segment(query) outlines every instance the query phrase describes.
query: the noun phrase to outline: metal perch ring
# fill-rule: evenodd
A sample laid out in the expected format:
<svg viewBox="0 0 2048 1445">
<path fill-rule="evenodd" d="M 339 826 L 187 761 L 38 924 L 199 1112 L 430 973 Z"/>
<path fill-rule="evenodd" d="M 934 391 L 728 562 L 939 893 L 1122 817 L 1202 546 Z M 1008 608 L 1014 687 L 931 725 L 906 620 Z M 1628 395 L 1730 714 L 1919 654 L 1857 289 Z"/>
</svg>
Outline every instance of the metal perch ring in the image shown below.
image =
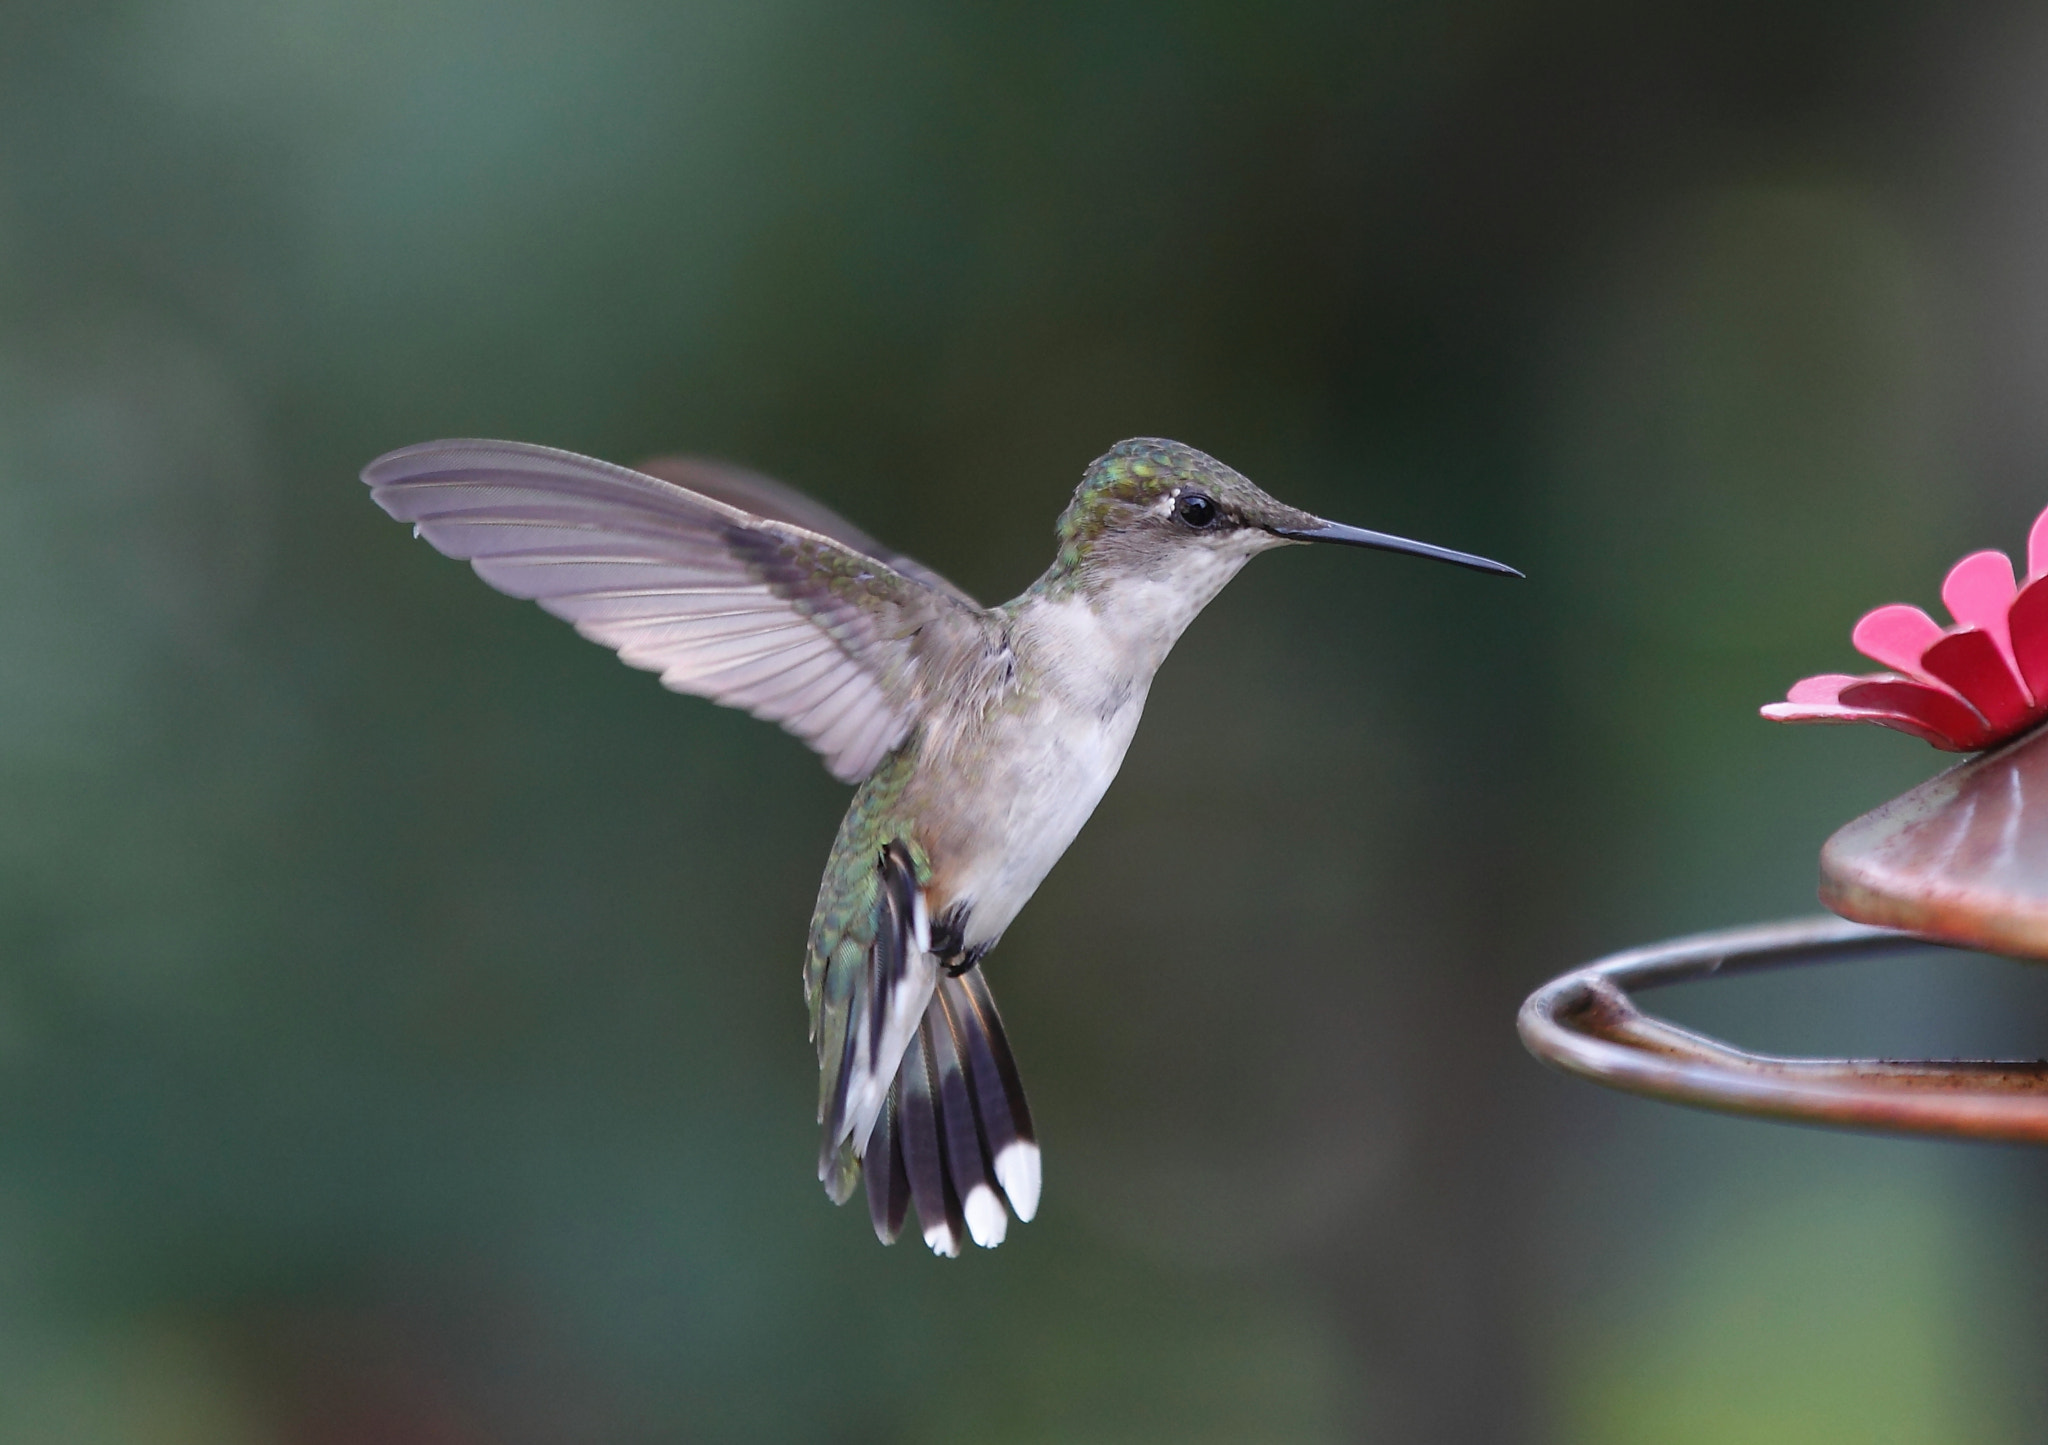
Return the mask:
<svg viewBox="0 0 2048 1445">
<path fill-rule="evenodd" d="M 1517 1021 L 1522 1040 L 1538 1059 L 1598 1083 L 1660 1099 L 1738 1114 L 1848 1128 L 2048 1144 L 2048 1061 L 1916 1061 L 1783 1058 L 1750 1053 L 1642 1013 L 1629 991 L 1732 973 L 1862 958 L 1945 944 L 1920 936 L 1824 916 L 1717 931 L 1617 953 L 1552 981 L 1527 999 Z"/>
<path fill-rule="evenodd" d="M 2048 1061 L 1918 1061 L 1777 1058 L 1745 1052 L 1639 1012 L 1628 990 L 1766 967 L 1787 967 L 1926 947 L 1961 946 L 2048 963 L 2048 510 L 2030 533 L 2027 584 L 2020 588 L 2009 559 L 1996 551 L 1975 552 L 1950 569 L 1941 596 L 1957 622 L 1945 629 L 1918 608 L 1894 603 L 1864 615 L 1851 636 L 1857 649 L 1893 671 L 1865 677 L 1831 674 L 1805 679 L 1763 714 L 1787 722 L 1879 722 L 1953 750 L 1988 749 L 1839 829 L 1821 851 L 1820 900 L 1841 915 L 1725 930 L 1616 954 L 1549 983 L 1529 998 L 1518 1017 L 1522 1039 L 1539 1059 L 1597 1082 L 1666 1100 L 1749 1115 L 1852 1128 L 2048 1143 Z"/>
</svg>

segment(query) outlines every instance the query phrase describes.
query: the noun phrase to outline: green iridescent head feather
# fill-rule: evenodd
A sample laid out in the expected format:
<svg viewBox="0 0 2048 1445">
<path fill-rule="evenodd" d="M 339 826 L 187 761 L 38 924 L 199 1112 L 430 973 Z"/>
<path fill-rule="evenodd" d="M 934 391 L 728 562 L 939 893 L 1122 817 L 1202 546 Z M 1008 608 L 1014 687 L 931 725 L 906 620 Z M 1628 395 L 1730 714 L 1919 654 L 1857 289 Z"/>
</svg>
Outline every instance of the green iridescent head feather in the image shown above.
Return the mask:
<svg viewBox="0 0 2048 1445">
<path fill-rule="evenodd" d="M 1135 438 L 1123 441 L 1088 466 L 1071 502 L 1058 519 L 1057 531 L 1062 551 L 1099 533 L 1118 505 L 1147 507 L 1176 488 L 1199 484 L 1209 487 L 1251 486 L 1236 471 L 1202 452 L 1178 442 L 1156 438 Z"/>
<path fill-rule="evenodd" d="M 1107 562 L 1142 574 L 1165 559 L 1170 549 L 1188 540 L 1176 532 L 1161 503 L 1170 496 L 1193 489 L 1209 497 L 1233 526 L 1256 528 L 1313 525 L 1317 519 L 1275 500 L 1232 468 L 1185 444 L 1161 438 L 1134 438 L 1121 442 L 1089 466 L 1057 525 L 1059 551 L 1055 564 L 1033 589 L 1037 594 L 1060 593 L 1085 583 L 1092 566 Z"/>
</svg>

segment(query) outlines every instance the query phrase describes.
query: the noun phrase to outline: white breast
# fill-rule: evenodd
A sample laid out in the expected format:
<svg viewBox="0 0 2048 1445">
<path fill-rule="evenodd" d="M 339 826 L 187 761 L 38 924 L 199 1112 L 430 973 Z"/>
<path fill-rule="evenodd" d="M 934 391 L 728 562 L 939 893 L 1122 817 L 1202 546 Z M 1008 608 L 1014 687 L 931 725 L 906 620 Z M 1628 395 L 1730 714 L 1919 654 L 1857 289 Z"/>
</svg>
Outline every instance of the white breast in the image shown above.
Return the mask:
<svg viewBox="0 0 2048 1445">
<path fill-rule="evenodd" d="M 984 810 L 973 826 L 974 847 L 948 869 L 955 900 L 968 905 L 967 945 L 991 943 L 1005 930 L 1085 824 L 1120 767 L 1142 711 L 1141 690 L 1107 719 L 1055 705 L 1038 705 L 1003 719 L 993 731 L 976 802 Z"/>
<path fill-rule="evenodd" d="M 1031 597 L 1017 608 L 1015 646 L 1030 683 L 1008 706 L 970 726 L 972 766 L 951 771 L 956 780 L 972 774 L 968 812 L 958 848 L 945 863 L 951 900 L 969 908 L 965 941 L 970 946 L 993 942 L 1008 926 L 1091 815 L 1122 763 L 1142 712 L 1152 677 L 1188 623 L 1254 552 L 1273 542 L 1256 538 L 1213 549 L 1191 549 L 1162 575 L 1126 578 L 1089 596 Z"/>
</svg>

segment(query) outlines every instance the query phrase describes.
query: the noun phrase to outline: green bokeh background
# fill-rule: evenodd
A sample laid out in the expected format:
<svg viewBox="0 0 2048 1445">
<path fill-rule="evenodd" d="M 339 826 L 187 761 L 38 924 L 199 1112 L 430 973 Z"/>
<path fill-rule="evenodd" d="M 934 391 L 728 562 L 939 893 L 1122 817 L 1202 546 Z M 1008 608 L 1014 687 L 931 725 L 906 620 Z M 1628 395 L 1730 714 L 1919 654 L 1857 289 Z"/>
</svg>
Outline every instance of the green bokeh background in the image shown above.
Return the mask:
<svg viewBox="0 0 2048 1445">
<path fill-rule="evenodd" d="M 125 1445 L 728 1441 L 1300 1441 L 1996 1445 L 2044 1438 L 2044 1167 L 2033 1153 L 1796 1132 L 1616 1098 L 1538 1068 L 1510 1027 L 1524 993 L 1579 958 L 1671 933 L 1809 910 L 1820 841 L 1940 761 L 1902 736 L 1767 728 L 1754 710 L 1802 673 L 1850 667 L 1849 622 L 1880 600 L 1933 602 L 1941 567 L 1976 545 L 2019 546 L 2048 489 L 2048 28 L 2038 7 L 1917 3 L 812 4 L 506 0 L 0 0 L 0 1441 Z M 1519 586 L 1387 557 L 1300 551 L 1260 561 L 1197 623 L 1163 673 L 1121 781 L 991 962 L 1048 1148 L 1045 1209 L 1000 1251 L 946 1264 L 825 1203 L 812 1177 L 814 1081 L 797 980 L 803 925 L 844 792 L 787 736 L 660 688 L 405 536 L 353 480 L 369 456 L 437 435 L 508 435 L 624 460 L 686 448 L 783 475 L 990 599 L 1017 591 L 1050 556 L 1050 522 L 1087 461 L 1130 434 L 1179 436 L 1319 513 L 1510 559 Z M 1692 991 L 1671 1010 L 1763 1048 L 2040 1053 L 2048 994 L 2010 964 L 1950 958 Z"/>
</svg>

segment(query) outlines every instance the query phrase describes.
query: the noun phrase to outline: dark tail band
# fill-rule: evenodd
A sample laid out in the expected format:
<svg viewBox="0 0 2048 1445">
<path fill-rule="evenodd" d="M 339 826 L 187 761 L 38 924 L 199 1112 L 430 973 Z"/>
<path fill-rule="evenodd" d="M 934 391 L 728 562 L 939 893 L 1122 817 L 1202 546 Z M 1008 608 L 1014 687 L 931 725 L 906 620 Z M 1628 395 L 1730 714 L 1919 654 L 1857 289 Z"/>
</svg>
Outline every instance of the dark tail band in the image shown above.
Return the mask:
<svg viewBox="0 0 2048 1445">
<path fill-rule="evenodd" d="M 991 992 L 978 967 L 959 979 L 942 975 L 895 1079 L 888 1106 L 871 1139 L 863 1170 L 876 1233 L 887 1244 L 898 1235 L 909 1203 L 915 1203 L 923 1236 L 937 1254 L 957 1256 L 963 1235 L 992 1248 L 1005 1238 L 1010 1213 L 1027 1222 L 1035 1215 L 1041 1186 L 1040 1158 L 1025 1097 Z"/>
</svg>

